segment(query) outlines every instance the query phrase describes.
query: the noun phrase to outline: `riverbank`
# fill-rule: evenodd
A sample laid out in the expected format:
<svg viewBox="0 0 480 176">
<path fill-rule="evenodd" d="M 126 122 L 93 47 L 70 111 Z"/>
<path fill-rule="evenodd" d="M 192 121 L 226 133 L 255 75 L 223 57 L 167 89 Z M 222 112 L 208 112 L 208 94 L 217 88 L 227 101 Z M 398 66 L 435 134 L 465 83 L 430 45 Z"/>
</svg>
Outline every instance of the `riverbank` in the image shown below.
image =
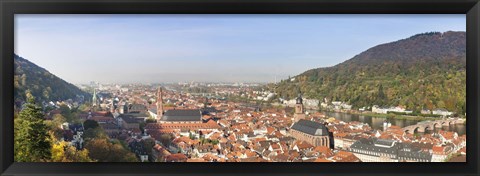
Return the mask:
<svg viewBox="0 0 480 176">
<path fill-rule="evenodd" d="M 389 119 L 400 120 L 411 120 L 420 121 L 433 120 L 437 120 L 441 118 L 430 117 L 416 116 L 401 115 L 391 114 L 387 114 L 369 113 L 364 113 L 350 112 L 350 114 L 362 115 L 367 116 L 377 117 Z"/>
<path fill-rule="evenodd" d="M 444 118 L 423 117 L 407 116 L 403 115 L 385 114 L 377 114 L 369 112 L 361 113 L 354 113 L 332 112 L 328 112 L 322 111 L 328 118 L 332 117 L 340 121 L 349 122 L 355 121 L 368 124 L 372 129 L 377 130 L 383 130 L 383 122 L 386 121 L 390 122 L 393 126 L 397 126 L 401 128 L 408 126 L 415 125 L 421 122 L 430 121 L 434 121 L 443 119 Z M 461 123 L 457 123 L 448 126 L 446 130 L 444 125 L 442 129 L 449 131 L 454 131 L 461 135 L 465 134 L 466 130 L 466 126 Z"/>
</svg>

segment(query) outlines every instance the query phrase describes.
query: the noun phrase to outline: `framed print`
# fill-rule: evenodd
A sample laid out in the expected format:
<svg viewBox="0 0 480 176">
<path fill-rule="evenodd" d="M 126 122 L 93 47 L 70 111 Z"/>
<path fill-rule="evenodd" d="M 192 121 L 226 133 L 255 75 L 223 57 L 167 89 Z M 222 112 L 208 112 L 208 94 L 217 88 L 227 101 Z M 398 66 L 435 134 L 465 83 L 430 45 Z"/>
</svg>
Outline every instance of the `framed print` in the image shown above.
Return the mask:
<svg viewBox="0 0 480 176">
<path fill-rule="evenodd" d="M 292 175 L 478 175 L 478 76 L 479 10 L 478 1 L 312 1 L 240 1 L 224 0 L 199 2 L 190 0 L 172 1 L 167 0 L 151 1 L 5 1 L 0 2 L 1 14 L 1 101 L 1 166 L 3 175 L 173 175 L 218 175 L 223 174 Z"/>
</svg>

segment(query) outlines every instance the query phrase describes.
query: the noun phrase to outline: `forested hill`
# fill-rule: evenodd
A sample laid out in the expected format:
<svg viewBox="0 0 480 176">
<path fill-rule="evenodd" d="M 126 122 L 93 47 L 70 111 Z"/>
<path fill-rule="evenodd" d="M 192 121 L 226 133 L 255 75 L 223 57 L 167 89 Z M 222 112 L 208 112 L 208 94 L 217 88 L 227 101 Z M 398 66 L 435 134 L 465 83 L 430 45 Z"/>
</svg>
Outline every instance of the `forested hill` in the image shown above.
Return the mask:
<svg viewBox="0 0 480 176">
<path fill-rule="evenodd" d="M 29 90 L 35 98 L 36 97 L 37 101 L 51 101 L 66 100 L 70 99 L 75 100 L 81 96 L 87 99 L 92 95 L 83 91 L 77 87 L 52 74 L 48 71 L 25 59 L 15 54 L 14 59 L 14 67 L 15 71 L 14 76 L 14 97 L 16 102 L 26 101 L 26 91 Z"/>
<path fill-rule="evenodd" d="M 297 95 L 298 91 L 302 92 L 305 97 L 321 99 L 326 98 L 332 101 L 341 101 L 348 102 L 357 108 L 367 106 L 378 105 L 383 106 L 402 105 L 409 109 L 418 111 L 423 108 L 427 109 L 442 108 L 462 114 L 465 112 L 466 90 L 466 32 L 430 32 L 411 36 L 413 37 L 375 46 L 365 51 L 344 62 L 332 67 L 312 69 L 294 77 L 295 79 L 281 81 L 275 88 L 280 97 L 291 98 Z"/>
</svg>

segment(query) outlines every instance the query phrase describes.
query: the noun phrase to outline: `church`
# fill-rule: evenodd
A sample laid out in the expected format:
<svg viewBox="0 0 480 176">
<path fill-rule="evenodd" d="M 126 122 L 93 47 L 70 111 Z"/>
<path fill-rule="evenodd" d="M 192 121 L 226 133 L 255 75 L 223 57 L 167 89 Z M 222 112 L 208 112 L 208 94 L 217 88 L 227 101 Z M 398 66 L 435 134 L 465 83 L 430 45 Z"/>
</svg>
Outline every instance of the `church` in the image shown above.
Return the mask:
<svg viewBox="0 0 480 176">
<path fill-rule="evenodd" d="M 157 98 L 157 122 L 162 123 L 194 123 L 199 124 L 197 123 L 202 123 L 202 115 L 200 109 L 172 109 L 165 111 L 164 112 L 163 101 L 163 92 L 161 88 L 158 89 Z"/>
<path fill-rule="evenodd" d="M 163 92 L 161 88 L 159 88 L 157 94 L 157 123 L 150 123 L 146 125 L 145 130 L 151 133 L 173 133 L 191 131 L 202 131 L 206 132 L 215 130 L 221 128 L 215 121 L 211 120 L 207 122 L 202 122 L 202 113 L 200 109 L 170 109 L 164 112 L 163 101 Z"/>
<path fill-rule="evenodd" d="M 305 115 L 304 111 L 303 100 L 300 94 L 296 100 L 295 109 L 294 122 L 291 127 L 290 132 L 291 136 L 299 140 L 305 141 L 309 143 L 314 146 L 324 146 L 328 147 L 332 149 L 334 148 L 334 143 L 333 132 L 330 132 L 328 128 L 323 124 L 305 119 Z"/>
</svg>

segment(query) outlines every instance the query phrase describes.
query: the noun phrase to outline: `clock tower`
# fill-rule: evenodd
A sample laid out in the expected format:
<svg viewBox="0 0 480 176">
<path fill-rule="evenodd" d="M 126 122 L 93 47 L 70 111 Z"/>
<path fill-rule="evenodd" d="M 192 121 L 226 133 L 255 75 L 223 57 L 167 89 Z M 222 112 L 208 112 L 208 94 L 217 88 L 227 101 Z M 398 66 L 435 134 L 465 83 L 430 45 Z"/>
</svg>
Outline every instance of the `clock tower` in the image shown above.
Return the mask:
<svg viewBox="0 0 480 176">
<path fill-rule="evenodd" d="M 294 123 L 298 122 L 301 119 L 305 119 L 304 109 L 303 104 L 303 100 L 300 94 L 299 95 L 296 100 L 295 108 L 294 119 Z"/>
</svg>

